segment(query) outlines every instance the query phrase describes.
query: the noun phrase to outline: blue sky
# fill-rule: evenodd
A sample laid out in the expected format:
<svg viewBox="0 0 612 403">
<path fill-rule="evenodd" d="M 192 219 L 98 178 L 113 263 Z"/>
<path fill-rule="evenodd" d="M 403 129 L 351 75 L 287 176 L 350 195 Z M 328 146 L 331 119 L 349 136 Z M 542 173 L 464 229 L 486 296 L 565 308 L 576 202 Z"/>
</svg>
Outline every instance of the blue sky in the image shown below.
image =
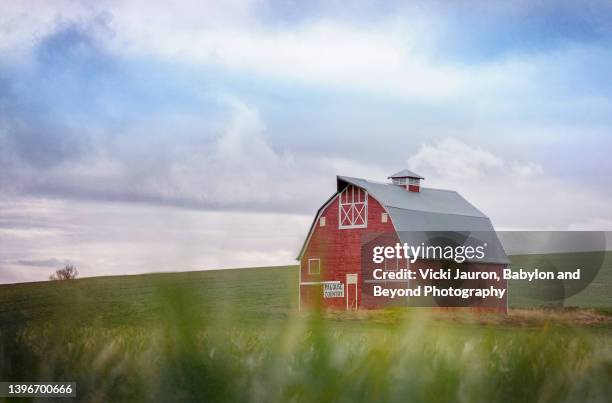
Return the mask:
<svg viewBox="0 0 612 403">
<path fill-rule="evenodd" d="M 274 245 L 246 240 L 239 259 L 220 244 L 202 251 L 184 239 L 164 238 L 165 234 L 139 239 L 140 244 L 181 243 L 177 250 L 164 252 L 180 268 L 291 263 L 314 211 L 333 192 L 336 173 L 384 180 L 387 174 L 408 166 L 427 178 L 425 185 L 456 189 L 490 216 L 498 228 L 610 229 L 612 225 L 612 158 L 612 4 L 604 1 L 422 2 L 314 2 L 260 1 L 180 2 L 169 11 L 163 2 L 140 1 L 126 2 L 24 1 L 0 5 L 0 241 L 0 282 L 44 279 L 51 265 L 75 260 L 87 275 L 115 273 L 129 259 L 131 271 L 148 271 L 152 260 L 133 255 L 134 245 L 114 254 L 117 246 L 94 234 L 109 216 L 128 224 L 124 230 L 150 222 L 138 209 L 157 209 L 157 216 L 175 226 L 184 213 L 216 235 L 193 235 L 201 243 L 232 237 L 227 225 L 248 220 L 259 239 L 271 239 L 270 219 L 289 232 Z M 84 256 L 65 245 L 78 234 L 87 234 Z M 102 216 L 75 213 L 93 208 Z"/>
</svg>

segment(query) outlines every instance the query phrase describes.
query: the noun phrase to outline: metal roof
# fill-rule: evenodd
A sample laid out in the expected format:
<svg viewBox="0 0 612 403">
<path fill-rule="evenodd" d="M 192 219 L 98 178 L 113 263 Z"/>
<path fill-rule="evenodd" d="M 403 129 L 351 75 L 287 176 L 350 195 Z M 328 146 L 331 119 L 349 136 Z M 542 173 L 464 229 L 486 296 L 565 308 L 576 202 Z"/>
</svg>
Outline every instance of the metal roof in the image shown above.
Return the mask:
<svg viewBox="0 0 612 403">
<path fill-rule="evenodd" d="M 429 245 L 438 245 L 445 242 L 451 243 L 458 242 L 465 246 L 477 246 L 487 243 L 485 258 L 473 262 L 508 264 L 509 260 L 489 218 L 455 191 L 426 188 L 421 188 L 419 192 L 411 192 L 402 187 L 392 184 L 369 181 L 364 179 L 344 176 L 337 176 L 337 191 L 317 212 L 301 250 L 298 259 L 302 256 L 319 215 L 327 206 L 344 188 L 350 184 L 363 188 L 385 208 L 389 215 L 401 242 L 416 246 L 423 242 Z"/>
<path fill-rule="evenodd" d="M 397 185 L 375 182 L 353 177 L 337 176 L 338 192 L 342 191 L 344 187 L 350 184 L 363 188 L 383 206 L 389 214 L 392 222 L 401 241 L 415 246 L 423 242 L 428 243 L 424 237 L 430 240 L 443 236 L 452 232 L 467 234 L 463 239 L 463 245 L 476 246 L 483 243 L 487 243 L 486 258 L 479 261 L 490 263 L 510 263 L 489 218 L 455 191 L 426 188 L 421 188 L 419 192 L 411 192 Z"/>
<path fill-rule="evenodd" d="M 388 179 L 395 178 L 402 178 L 406 177 L 413 178 L 424 179 L 423 177 L 407 169 L 404 169 L 388 177 Z"/>
<path fill-rule="evenodd" d="M 338 176 L 338 191 L 341 191 L 344 187 L 341 182 L 349 183 L 365 189 L 370 194 L 380 203 L 387 207 L 394 207 L 399 209 L 435 213 L 469 216 L 487 218 L 483 213 L 454 191 L 425 188 L 421 187 L 420 192 L 411 192 L 402 187 L 387 183 L 374 182 L 358 178 L 342 176 Z"/>
</svg>

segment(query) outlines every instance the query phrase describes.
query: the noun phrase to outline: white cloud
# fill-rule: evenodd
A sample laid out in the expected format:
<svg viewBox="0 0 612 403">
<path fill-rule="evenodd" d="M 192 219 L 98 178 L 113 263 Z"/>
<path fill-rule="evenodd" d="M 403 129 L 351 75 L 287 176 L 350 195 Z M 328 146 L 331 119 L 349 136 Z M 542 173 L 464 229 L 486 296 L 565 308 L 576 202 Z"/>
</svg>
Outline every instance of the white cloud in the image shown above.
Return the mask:
<svg viewBox="0 0 612 403">
<path fill-rule="evenodd" d="M 543 170 L 542 166 L 533 162 L 527 162 L 521 163 L 514 161 L 511 162 L 509 167 L 513 175 L 513 176 L 525 178 L 531 178 L 536 177 L 543 174 Z"/>
<path fill-rule="evenodd" d="M 258 211 L 288 213 L 315 212 L 320 202 L 326 199 L 335 189 L 335 174 L 341 174 L 383 179 L 387 173 L 379 166 L 337 156 L 332 152 L 320 155 L 294 153 L 291 149 L 274 148 L 268 138 L 268 130 L 258 110 L 234 98 L 222 97 L 221 103 L 226 107 L 225 119 L 220 117 L 215 129 L 203 129 L 200 135 L 196 134 L 187 139 L 177 139 L 164 133 L 167 125 L 157 126 L 157 120 L 142 119 L 136 127 L 127 129 L 121 136 L 113 137 L 104 136 L 97 139 L 95 152 L 85 154 L 75 159 L 62 160 L 55 165 L 34 171 L 25 164 L 17 164 L 7 172 L 13 177 L 11 183 L 19 183 L 19 189 L 13 189 L 10 194 L 50 195 L 71 199 L 107 200 L 128 201 L 189 207 L 206 210 Z"/>
<path fill-rule="evenodd" d="M 85 25 L 98 40 L 120 56 L 152 56 L 158 59 L 198 66 L 219 66 L 227 71 L 274 79 L 283 79 L 341 89 L 355 89 L 399 97 L 441 101 L 477 90 L 489 90 L 493 84 L 515 89 L 523 87 L 530 76 L 529 67 L 519 60 L 497 65 L 463 67 L 434 60 L 430 46 L 437 33 L 439 21 L 434 24 L 424 11 L 409 19 L 398 16 L 365 26 L 346 21 L 322 18 L 292 25 L 263 23 L 256 14 L 257 1 L 237 2 L 182 2 L 168 12 L 166 3 L 148 2 L 99 2 L 85 6 L 66 1 L 51 4 L 47 2 L 19 2 L 0 8 L 0 25 L 6 34 L 0 44 L 0 50 L 12 54 L 12 59 L 22 58 L 38 41 L 56 30 L 58 24 L 72 22 Z M 507 74 L 513 71 L 522 74 Z"/>
<path fill-rule="evenodd" d="M 218 28 L 187 32 L 156 32 L 151 35 L 140 34 L 133 38 L 134 49 L 148 49 L 163 58 L 186 61 L 191 63 L 220 65 L 230 71 L 249 72 L 265 77 L 298 80 L 308 84 L 320 84 L 334 87 L 355 88 L 391 94 L 417 96 L 427 98 L 454 95 L 467 84 L 465 73 L 432 63 L 410 45 L 410 41 L 415 35 L 404 27 L 390 27 L 385 25 L 365 30 L 356 28 L 336 22 L 323 20 L 290 29 L 280 30 L 258 27 L 242 28 Z M 155 44 L 149 42 L 154 36 Z"/>
<path fill-rule="evenodd" d="M 498 229 L 559 230 L 579 228 L 593 230 L 611 230 L 609 224 L 612 217 L 612 201 L 601 193 L 596 192 L 578 182 L 569 183 L 547 175 L 543 166 L 531 161 L 518 161 L 506 159 L 480 147 L 467 144 L 456 139 L 447 139 L 423 145 L 418 151 L 407 159 L 407 166 L 426 177 L 425 186 L 457 190 L 472 203 L 484 212 L 489 215 Z"/>
<path fill-rule="evenodd" d="M 487 151 L 479 147 L 472 147 L 456 139 L 447 138 L 433 145 L 425 144 L 421 146 L 417 153 L 411 156 L 407 162 L 409 167 L 417 170 L 430 171 L 434 172 L 441 177 L 452 179 L 475 180 L 485 175 L 487 171 L 499 169 L 503 167 L 504 163 L 500 158 Z"/>
<path fill-rule="evenodd" d="M 324 13 L 316 18 L 290 23 L 263 18 L 261 10 L 275 7 L 259 0 L 214 2 L 183 1 L 173 5 L 170 13 L 165 2 L 145 1 L 76 3 L 68 0 L 51 2 L 33 1 L 3 2 L 0 6 L 0 49 L 4 62 L 20 60 L 42 39 L 58 29 L 58 24 L 75 23 L 82 25 L 114 54 L 126 59 L 143 57 L 151 61 L 186 64 L 191 67 L 214 66 L 229 74 L 236 73 L 255 79 L 266 78 L 280 82 L 284 80 L 339 90 L 362 91 L 401 99 L 416 100 L 442 104 L 463 102 L 493 115 L 506 112 L 509 107 L 520 107 L 523 99 L 541 99 L 545 105 L 563 109 L 569 104 L 583 104 L 585 97 L 567 96 L 559 97 L 561 104 L 556 106 L 549 90 L 563 92 L 567 79 L 582 73 L 584 61 L 594 57 L 605 61 L 610 53 L 598 46 L 569 43 L 557 49 L 531 53 L 513 53 L 491 61 L 459 62 L 439 56 L 455 26 L 437 7 L 406 7 L 404 12 L 365 24 L 346 19 L 326 17 Z M 609 109 L 609 100 L 586 97 L 586 102 L 597 103 L 597 108 Z"/>
</svg>

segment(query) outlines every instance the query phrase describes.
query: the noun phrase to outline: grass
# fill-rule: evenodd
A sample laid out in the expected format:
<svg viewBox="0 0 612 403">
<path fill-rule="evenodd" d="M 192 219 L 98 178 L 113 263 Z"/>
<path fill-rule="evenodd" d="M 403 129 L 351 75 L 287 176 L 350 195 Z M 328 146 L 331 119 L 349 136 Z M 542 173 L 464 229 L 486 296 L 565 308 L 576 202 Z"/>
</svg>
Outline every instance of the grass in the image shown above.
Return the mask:
<svg viewBox="0 0 612 403">
<path fill-rule="evenodd" d="M 297 313 L 297 267 L 284 267 L 92 278 L 58 283 L 36 283 L 0 286 L 0 380 L 64 380 L 77 382 L 78 398 L 83 401 L 330 402 L 393 402 L 590 401 L 607 401 L 612 393 L 612 316 L 593 310 L 548 311 L 516 309 L 506 316 L 396 309 L 353 313 L 331 312 Z"/>
<path fill-rule="evenodd" d="M 528 269 L 538 268 L 556 271 L 573 271 L 580 267 L 582 277 L 580 281 L 535 281 L 530 283 L 525 281 L 513 280 L 509 281 L 509 303 L 511 307 L 519 308 L 530 308 L 548 306 L 563 306 L 608 309 L 612 308 L 612 251 L 600 252 L 563 253 L 539 255 L 527 255 L 513 256 L 511 267 L 514 271 L 521 267 Z"/>
<path fill-rule="evenodd" d="M 286 318 L 290 311 L 297 303 L 297 273 L 297 266 L 286 267 L 259 268 L 121 276 L 115 276 L 79 279 L 73 281 L 28 283 L 0 286 L 0 323 L 35 323 L 65 320 L 66 315 L 84 325 L 111 326 L 138 324 L 146 325 L 154 323 L 168 310 L 166 294 L 190 295 L 193 306 L 189 308 L 198 312 L 198 316 L 206 317 L 211 320 L 226 317 L 240 318 L 242 324 Z"/>
</svg>

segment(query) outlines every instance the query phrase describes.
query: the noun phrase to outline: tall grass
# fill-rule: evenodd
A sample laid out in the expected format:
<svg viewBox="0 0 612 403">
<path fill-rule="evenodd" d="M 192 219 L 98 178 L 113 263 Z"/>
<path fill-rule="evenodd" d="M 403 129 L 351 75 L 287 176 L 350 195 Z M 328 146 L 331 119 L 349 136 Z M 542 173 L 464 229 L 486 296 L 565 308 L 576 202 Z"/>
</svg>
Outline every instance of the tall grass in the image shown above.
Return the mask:
<svg viewBox="0 0 612 403">
<path fill-rule="evenodd" d="M 271 322 L 264 318 L 246 323 L 243 317 L 220 311 L 201 312 L 194 299 L 199 297 L 175 288 L 161 288 L 158 305 L 163 307 L 154 321 L 110 326 L 95 321 L 72 320 L 68 311 L 49 322 L 26 322 L 13 326 L 6 320 L 0 330 L 0 380 L 54 380 L 76 381 L 79 400 L 87 401 L 315 402 L 449 402 L 534 401 L 541 402 L 608 401 L 612 393 L 612 338 L 609 329 L 593 330 L 568 326 L 508 327 L 493 325 L 480 326 L 435 320 L 423 310 L 404 315 L 390 324 L 378 324 L 368 318 L 340 315 L 330 318 L 318 312 L 288 314 L 284 319 Z"/>
</svg>

